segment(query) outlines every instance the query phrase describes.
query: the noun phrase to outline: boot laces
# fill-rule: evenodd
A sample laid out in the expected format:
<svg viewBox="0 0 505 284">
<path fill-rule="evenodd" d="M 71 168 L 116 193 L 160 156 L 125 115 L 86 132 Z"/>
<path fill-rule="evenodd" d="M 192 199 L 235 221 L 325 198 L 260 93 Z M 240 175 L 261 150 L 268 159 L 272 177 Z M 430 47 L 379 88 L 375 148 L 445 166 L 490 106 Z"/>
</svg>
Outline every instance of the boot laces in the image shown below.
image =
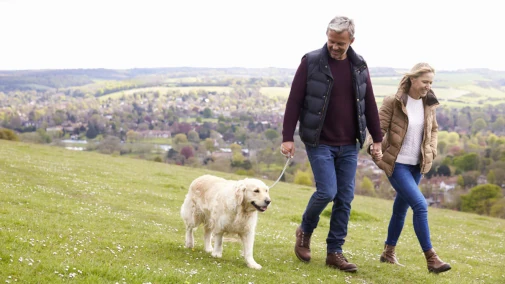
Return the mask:
<svg viewBox="0 0 505 284">
<path fill-rule="evenodd" d="M 348 263 L 348 261 L 342 253 L 335 253 L 336 259 L 341 262 L 345 262 Z"/>
<path fill-rule="evenodd" d="M 301 235 L 301 246 L 306 248 L 310 248 L 310 235 L 306 236 L 305 235 L 305 234 L 302 230 Z"/>
</svg>

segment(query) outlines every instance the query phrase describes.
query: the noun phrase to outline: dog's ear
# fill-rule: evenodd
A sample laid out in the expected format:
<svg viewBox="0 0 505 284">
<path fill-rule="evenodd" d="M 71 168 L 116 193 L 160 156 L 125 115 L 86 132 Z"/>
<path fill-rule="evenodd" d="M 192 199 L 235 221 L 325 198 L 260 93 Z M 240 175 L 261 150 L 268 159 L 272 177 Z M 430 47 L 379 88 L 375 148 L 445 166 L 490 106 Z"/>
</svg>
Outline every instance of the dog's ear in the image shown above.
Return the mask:
<svg viewBox="0 0 505 284">
<path fill-rule="evenodd" d="M 246 187 L 246 185 L 244 181 L 237 181 L 235 191 L 235 195 L 237 202 L 237 204 L 241 204 L 243 202 L 244 194 Z"/>
</svg>

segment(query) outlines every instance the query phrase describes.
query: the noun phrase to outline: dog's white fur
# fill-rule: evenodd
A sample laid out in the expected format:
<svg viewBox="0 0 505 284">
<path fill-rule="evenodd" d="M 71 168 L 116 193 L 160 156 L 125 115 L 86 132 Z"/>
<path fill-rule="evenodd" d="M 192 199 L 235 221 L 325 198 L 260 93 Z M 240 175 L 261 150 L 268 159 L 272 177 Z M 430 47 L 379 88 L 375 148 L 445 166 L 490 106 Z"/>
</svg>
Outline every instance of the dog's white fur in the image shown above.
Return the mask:
<svg viewBox="0 0 505 284">
<path fill-rule="evenodd" d="M 266 210 L 271 201 L 269 194 L 269 189 L 261 180 L 250 178 L 237 181 L 228 180 L 210 175 L 203 175 L 192 182 L 181 209 L 181 215 L 186 225 L 186 247 L 193 248 L 194 244 L 193 231 L 202 223 L 204 227 L 204 250 L 211 253 L 213 257 L 222 257 L 222 242 L 224 233 L 237 233 L 241 239 L 243 244 L 243 255 L 248 267 L 258 269 L 262 267 L 253 259 L 253 246 L 258 215 L 258 211 L 262 212 Z M 211 235 L 214 235 L 214 249 L 211 244 Z"/>
</svg>

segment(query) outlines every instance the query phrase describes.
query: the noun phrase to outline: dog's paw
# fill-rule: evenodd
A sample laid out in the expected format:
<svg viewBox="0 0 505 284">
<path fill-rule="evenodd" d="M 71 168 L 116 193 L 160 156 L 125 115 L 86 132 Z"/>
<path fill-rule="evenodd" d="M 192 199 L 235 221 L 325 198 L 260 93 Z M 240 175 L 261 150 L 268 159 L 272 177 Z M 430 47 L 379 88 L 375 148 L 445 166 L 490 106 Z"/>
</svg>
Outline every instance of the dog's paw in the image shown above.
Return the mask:
<svg viewBox="0 0 505 284">
<path fill-rule="evenodd" d="M 251 268 L 259 270 L 263 267 L 262 266 L 255 262 L 253 263 L 249 263 L 246 265 L 250 268 Z"/>
<path fill-rule="evenodd" d="M 213 253 L 212 254 L 211 253 L 212 257 L 218 258 L 221 258 L 222 257 L 222 253 L 211 252 Z"/>
<path fill-rule="evenodd" d="M 213 251 L 213 247 L 208 247 L 210 248 L 206 248 L 205 251 L 208 253 L 212 253 Z"/>
</svg>

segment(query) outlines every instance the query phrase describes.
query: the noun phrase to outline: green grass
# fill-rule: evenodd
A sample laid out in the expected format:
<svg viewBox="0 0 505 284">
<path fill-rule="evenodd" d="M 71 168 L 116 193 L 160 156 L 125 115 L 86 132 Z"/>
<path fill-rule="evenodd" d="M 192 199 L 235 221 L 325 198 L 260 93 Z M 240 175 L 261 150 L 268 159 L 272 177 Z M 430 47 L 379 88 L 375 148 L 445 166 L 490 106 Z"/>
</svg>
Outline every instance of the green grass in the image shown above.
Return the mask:
<svg viewBox="0 0 505 284">
<path fill-rule="evenodd" d="M 178 213 L 190 182 L 199 175 L 210 173 L 227 178 L 241 178 L 230 174 L 86 152 L 69 151 L 61 148 L 35 145 L 0 140 L 0 282 L 7 283 L 284 283 L 505 283 L 505 220 L 430 208 L 429 218 L 433 244 L 442 258 L 454 267 L 451 271 L 438 275 L 429 274 L 412 226 L 410 211 L 397 250 L 403 268 L 379 262 L 392 205 L 391 201 L 358 196 L 354 199 L 348 238 L 344 247 L 347 258 L 359 266 L 358 273 L 348 274 L 325 267 L 325 241 L 329 220 L 329 207 L 324 211 L 312 242 L 313 259 L 308 265 L 298 261 L 293 252 L 294 233 L 313 188 L 279 182 L 271 191 L 272 207 L 259 217 L 254 253 L 256 261 L 264 267 L 258 271 L 247 268 L 240 254 L 241 246 L 234 236 L 228 236 L 224 246 L 223 258 L 215 259 L 203 251 L 201 227 L 196 234 L 196 247 L 192 250 L 184 248 L 184 225 Z M 269 186 L 273 181 L 265 181 Z"/>
</svg>

